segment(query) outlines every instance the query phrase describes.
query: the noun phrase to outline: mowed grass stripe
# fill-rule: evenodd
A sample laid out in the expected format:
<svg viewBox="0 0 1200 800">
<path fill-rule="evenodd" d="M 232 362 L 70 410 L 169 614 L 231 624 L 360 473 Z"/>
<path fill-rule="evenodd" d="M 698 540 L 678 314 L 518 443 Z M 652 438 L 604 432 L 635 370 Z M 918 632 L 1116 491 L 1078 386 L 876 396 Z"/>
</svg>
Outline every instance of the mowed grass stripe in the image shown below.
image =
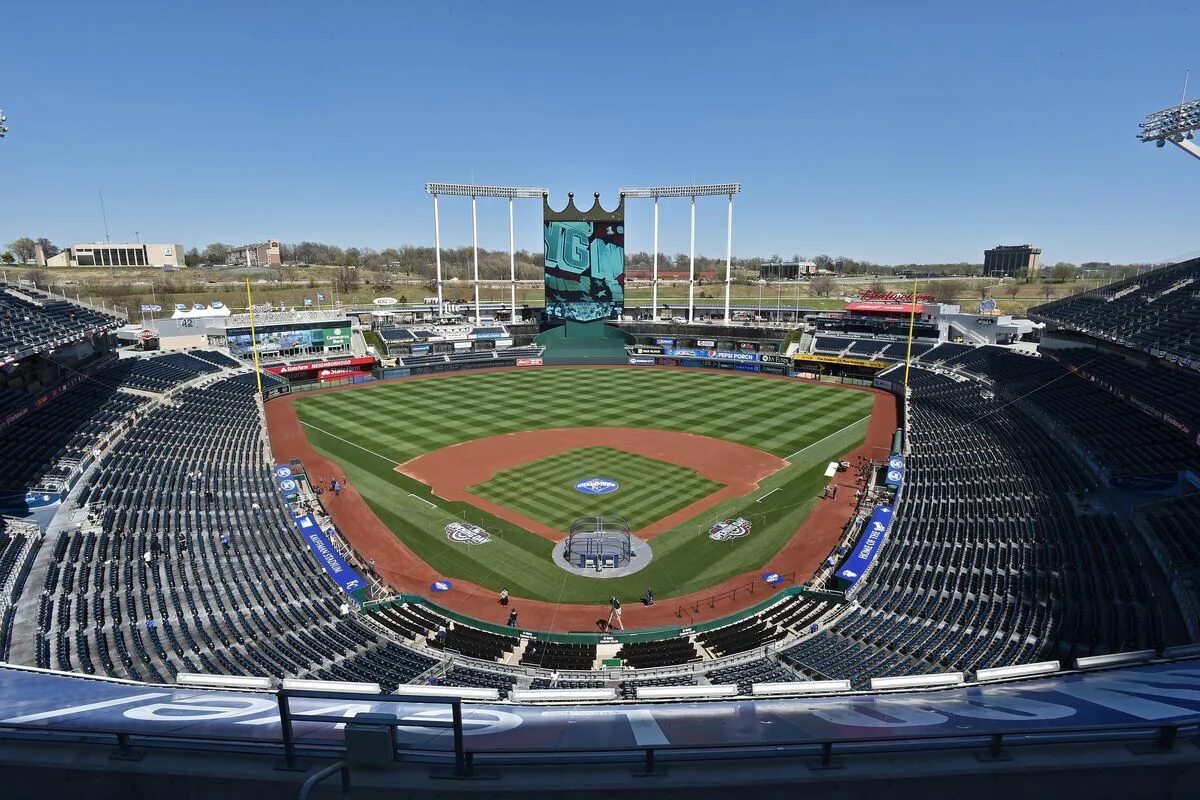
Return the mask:
<svg viewBox="0 0 1200 800">
<path fill-rule="evenodd" d="M 357 388 L 351 391 L 300 397 L 294 402 L 302 421 L 327 429 L 329 435 L 307 430 L 314 448 L 339 464 L 373 510 L 417 555 L 449 578 L 461 578 L 495 590 L 506 585 L 517 595 L 562 602 L 603 602 L 613 593 L 632 598 L 651 585 L 662 598 L 703 589 L 742 572 L 770 565 L 771 556 L 789 540 L 826 484 L 824 465 L 862 443 L 872 400 L 868 394 L 832 386 L 780 380 L 762 380 L 735 373 L 656 370 L 548 369 L 447 376 Z M 550 561 L 551 542 L 470 505 L 435 498 L 426 485 L 393 470 L 390 465 L 454 443 L 512 431 L 578 427 L 646 427 L 712 436 L 762 449 L 783 458 L 796 454 L 790 465 L 764 481 L 757 493 L 729 501 L 654 538 L 654 559 L 646 569 L 628 578 L 596 581 L 566 573 Z M 669 514 L 668 500 L 689 503 L 693 478 L 674 478 L 668 487 L 641 470 L 622 480 L 600 456 L 585 473 L 560 477 L 541 472 L 538 478 L 555 491 L 540 491 L 518 481 L 499 488 L 513 502 L 534 502 L 566 524 L 581 515 L 613 512 L 605 501 L 623 497 L 631 515 Z M 734 542 L 714 543 L 705 534 L 715 517 L 746 516 L 755 520 L 752 535 Z M 455 519 L 482 525 L 493 534 L 493 543 L 473 548 L 447 541 L 443 527 Z M 619 492 L 590 499 L 574 490 L 572 477 L 613 477 L 623 483 Z M 756 498 L 778 488 L 759 503 Z"/>
<path fill-rule="evenodd" d="M 564 531 L 576 518 L 595 515 L 614 515 L 622 517 L 636 529 L 643 527 L 721 488 L 723 484 L 700 477 L 692 470 L 630 453 L 603 447 L 586 447 L 564 452 L 524 465 L 501 471 L 492 480 L 468 489 L 478 496 L 510 507 L 538 521 Z M 617 491 L 606 495 L 589 495 L 574 488 L 578 481 L 594 477 L 610 478 L 619 484 Z"/>
</svg>

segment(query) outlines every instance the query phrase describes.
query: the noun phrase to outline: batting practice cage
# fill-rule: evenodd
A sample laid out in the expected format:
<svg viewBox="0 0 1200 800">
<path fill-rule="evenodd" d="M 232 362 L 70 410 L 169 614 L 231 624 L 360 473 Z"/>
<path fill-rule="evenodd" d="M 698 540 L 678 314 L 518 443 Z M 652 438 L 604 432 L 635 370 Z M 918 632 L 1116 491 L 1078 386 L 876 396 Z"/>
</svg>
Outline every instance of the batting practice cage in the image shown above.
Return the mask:
<svg viewBox="0 0 1200 800">
<path fill-rule="evenodd" d="M 581 568 L 613 569 L 628 565 L 632 555 L 632 548 L 629 524 L 618 516 L 586 517 L 577 519 L 571 524 L 563 553 L 564 559 L 573 566 Z"/>
</svg>

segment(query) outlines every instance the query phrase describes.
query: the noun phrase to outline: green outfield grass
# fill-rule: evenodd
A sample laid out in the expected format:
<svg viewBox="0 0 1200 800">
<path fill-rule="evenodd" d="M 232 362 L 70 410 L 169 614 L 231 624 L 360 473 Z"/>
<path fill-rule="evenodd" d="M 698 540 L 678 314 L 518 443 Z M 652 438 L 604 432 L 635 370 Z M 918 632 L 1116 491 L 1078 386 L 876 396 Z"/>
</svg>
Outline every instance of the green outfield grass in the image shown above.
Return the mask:
<svg viewBox="0 0 1200 800">
<path fill-rule="evenodd" d="M 825 464 L 863 442 L 873 397 L 835 386 L 753 378 L 733 373 L 642 369 L 562 369 L 540 368 L 400 381 L 296 399 L 296 408 L 314 449 L 337 462 L 379 518 L 420 557 L 448 577 L 468 580 L 496 590 L 506 585 L 514 595 L 554 601 L 604 603 L 613 592 L 632 598 L 652 586 L 660 599 L 699 590 L 746 571 L 766 566 L 802 522 L 826 483 Z M 522 430 L 596 426 L 657 428 L 711 436 L 757 447 L 791 463 L 763 481 L 755 495 L 730 501 L 655 538 L 651 565 L 627 578 L 598 580 L 572 575 L 550 562 L 552 542 L 463 503 L 452 503 L 432 496 L 428 486 L 393 470 L 395 466 L 428 451 L 480 437 Z M 481 525 L 494 535 L 491 544 L 469 547 L 448 541 L 443 527 L 456 519 Z M 743 515 L 754 522 L 752 535 L 730 542 L 713 542 L 706 531 L 716 519 Z M 577 478 L 572 473 L 561 480 L 585 507 L 588 498 L 570 488 Z M 672 490 L 662 489 L 658 501 L 665 505 L 680 500 Z"/>
<path fill-rule="evenodd" d="M 722 488 L 724 484 L 701 477 L 692 470 L 646 457 L 606 447 L 583 447 L 498 472 L 491 481 L 468 488 L 473 494 L 506 506 L 565 533 L 573 521 L 584 516 L 619 516 L 629 523 L 632 530 L 638 530 Z M 617 491 L 602 495 L 587 495 L 574 488 L 577 481 L 593 477 L 610 478 L 619 484 Z"/>
</svg>

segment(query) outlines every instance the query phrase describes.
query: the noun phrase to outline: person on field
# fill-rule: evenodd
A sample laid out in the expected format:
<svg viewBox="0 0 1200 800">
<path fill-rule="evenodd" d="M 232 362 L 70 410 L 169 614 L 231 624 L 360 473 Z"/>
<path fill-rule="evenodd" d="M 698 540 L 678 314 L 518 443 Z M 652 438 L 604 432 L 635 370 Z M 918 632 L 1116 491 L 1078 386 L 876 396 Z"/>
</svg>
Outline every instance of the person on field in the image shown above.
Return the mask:
<svg viewBox="0 0 1200 800">
<path fill-rule="evenodd" d="M 518 613 L 514 608 L 510 613 L 508 619 L 507 626 L 513 628 L 517 627 Z"/>
<path fill-rule="evenodd" d="M 507 606 L 509 601 L 509 593 L 506 587 L 502 589 L 499 595 L 499 603 L 503 606 Z"/>
</svg>

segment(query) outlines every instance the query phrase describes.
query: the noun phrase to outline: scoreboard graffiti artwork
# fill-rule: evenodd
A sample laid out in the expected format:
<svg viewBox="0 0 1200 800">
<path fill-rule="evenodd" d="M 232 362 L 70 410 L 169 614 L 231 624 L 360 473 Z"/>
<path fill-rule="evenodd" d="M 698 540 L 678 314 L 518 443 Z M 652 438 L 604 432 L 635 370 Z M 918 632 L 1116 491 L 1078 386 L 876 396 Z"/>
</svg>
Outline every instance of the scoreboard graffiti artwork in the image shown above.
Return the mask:
<svg viewBox="0 0 1200 800">
<path fill-rule="evenodd" d="M 590 321 L 617 317 L 623 313 L 625 276 L 623 199 L 614 212 L 606 211 L 601 207 L 598 192 L 591 210 L 583 211 L 576 209 L 572 193 L 566 208 L 560 212 L 551 209 L 548 200 L 544 200 L 545 285 L 546 313 L 548 317 L 576 321 Z"/>
</svg>

